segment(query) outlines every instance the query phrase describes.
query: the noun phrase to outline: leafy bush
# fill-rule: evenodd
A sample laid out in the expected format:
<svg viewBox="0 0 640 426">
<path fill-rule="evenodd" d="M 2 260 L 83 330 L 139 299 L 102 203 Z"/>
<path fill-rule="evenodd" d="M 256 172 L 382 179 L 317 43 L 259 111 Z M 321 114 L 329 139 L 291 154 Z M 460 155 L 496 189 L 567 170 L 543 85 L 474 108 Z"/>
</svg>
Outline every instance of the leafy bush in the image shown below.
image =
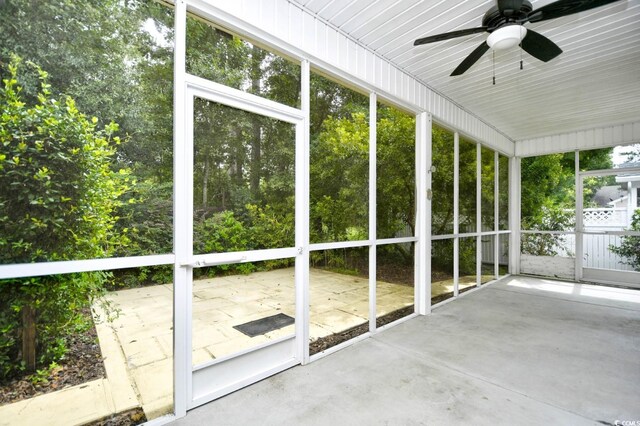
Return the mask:
<svg viewBox="0 0 640 426">
<path fill-rule="evenodd" d="M 194 254 L 232 252 L 245 251 L 250 249 L 250 235 L 244 224 L 236 218 L 233 212 L 229 211 L 222 212 L 213 214 L 211 217 L 198 221 L 194 223 Z M 211 276 L 221 273 L 225 274 L 238 273 L 247 273 L 252 272 L 254 268 L 252 264 L 229 264 L 203 269 L 197 269 L 193 271 L 195 275 L 205 274 Z"/>
<path fill-rule="evenodd" d="M 575 217 L 573 212 L 564 210 L 554 206 L 548 206 L 544 205 L 539 208 L 538 215 L 524 218 L 522 228 L 530 230 L 551 231 L 571 230 L 574 226 Z M 559 254 L 559 249 L 565 246 L 566 238 L 563 234 L 523 234 L 521 252 L 525 254 L 540 256 L 555 256 Z"/>
<path fill-rule="evenodd" d="M 21 99 L 22 89 L 20 79 L 23 64 L 15 55 L 9 63 L 0 96 L 0 263 L 11 264 L 104 257 L 113 254 L 116 248 L 128 243 L 126 236 L 115 233 L 116 211 L 121 205 L 121 198 L 132 182 L 128 169 L 113 170 L 115 146 L 121 142 L 114 134 L 119 127 L 113 122 L 102 129 L 96 128 L 97 118 L 89 119 L 78 110 L 73 99 L 68 96 L 60 101 L 51 96 L 46 72 L 34 64 L 26 63 L 39 74 L 40 91 L 34 104 L 29 105 Z M 3 379 L 25 366 L 17 360 L 22 356 L 20 347 L 21 337 L 20 312 L 27 307 L 36 311 L 37 365 L 44 365 L 61 357 L 65 351 L 64 337 L 81 319 L 81 311 L 102 293 L 106 275 L 99 272 L 0 281 L 0 374 Z"/>
<path fill-rule="evenodd" d="M 438 242 L 432 245 L 432 251 L 431 255 L 432 269 L 449 273 L 453 270 L 453 245 L 454 239 L 446 239 L 444 240 L 435 240 Z"/>
<path fill-rule="evenodd" d="M 173 251 L 172 183 L 158 183 L 156 178 L 150 178 L 140 182 L 129 192 L 123 198 L 123 202 L 118 211 L 119 220 L 116 224 L 117 232 L 123 235 L 128 235 L 129 243 L 126 247 L 120 247 L 116 255 L 121 256 L 134 256 L 169 253 Z M 113 278 L 108 286 L 109 290 L 123 288 L 128 288 L 161 283 L 169 283 L 173 281 L 173 265 L 162 265 L 118 270 L 113 272 Z"/>
<path fill-rule="evenodd" d="M 612 252 L 624 258 L 625 258 L 624 263 L 632 266 L 635 271 L 640 271 L 640 236 L 627 236 L 621 238 L 621 242 L 620 246 L 611 245 L 609 248 Z M 636 209 L 632 217 L 630 230 L 635 231 L 640 231 L 640 209 Z"/>
<path fill-rule="evenodd" d="M 347 228 L 358 228 L 366 232 L 368 228 L 368 146 L 369 130 L 366 112 L 352 112 L 349 117 L 336 118 L 329 116 L 322 123 L 322 131 L 312 143 L 310 166 L 310 197 L 311 203 L 310 222 L 311 242 L 339 241 L 348 239 Z"/>
<path fill-rule="evenodd" d="M 249 221 L 249 234 L 251 237 L 251 245 L 253 249 L 260 249 L 284 247 L 293 247 L 295 244 L 295 225 L 294 218 L 293 199 L 290 203 L 290 208 L 282 209 L 288 213 L 285 213 L 277 211 L 269 205 L 262 207 L 255 205 L 247 205 Z"/>
<path fill-rule="evenodd" d="M 310 259 L 311 267 L 316 268 L 324 268 L 339 273 L 351 275 L 358 275 L 363 271 L 368 270 L 368 247 L 358 247 L 354 248 L 348 248 L 316 251 L 310 252 Z"/>
<path fill-rule="evenodd" d="M 198 254 L 203 253 L 219 253 L 241 251 L 249 249 L 249 235 L 243 223 L 235 218 L 234 212 L 228 211 L 224 211 L 219 213 L 214 214 L 210 217 L 194 224 L 194 253 Z"/>
<path fill-rule="evenodd" d="M 126 247 L 121 247 L 117 254 L 121 256 L 134 256 L 156 254 L 171 253 L 173 249 L 173 223 L 172 194 L 173 186 L 171 182 L 165 183 L 158 183 L 155 178 L 138 182 L 122 199 L 122 203 L 117 212 L 118 220 L 116 226 L 120 235 L 124 234 L 128 236 L 129 242 Z"/>
</svg>

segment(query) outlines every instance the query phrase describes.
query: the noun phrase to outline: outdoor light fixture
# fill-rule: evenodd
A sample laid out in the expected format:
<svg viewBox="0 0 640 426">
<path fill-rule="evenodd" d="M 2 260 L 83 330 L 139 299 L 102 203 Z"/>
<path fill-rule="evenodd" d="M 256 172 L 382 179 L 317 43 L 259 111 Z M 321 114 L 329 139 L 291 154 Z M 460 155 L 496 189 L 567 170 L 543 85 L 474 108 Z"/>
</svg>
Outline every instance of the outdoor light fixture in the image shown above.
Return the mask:
<svg viewBox="0 0 640 426">
<path fill-rule="evenodd" d="M 497 29 L 488 36 L 487 41 L 488 46 L 495 50 L 501 50 L 513 47 L 521 43 L 527 33 L 527 29 L 521 25 L 509 25 Z"/>
</svg>

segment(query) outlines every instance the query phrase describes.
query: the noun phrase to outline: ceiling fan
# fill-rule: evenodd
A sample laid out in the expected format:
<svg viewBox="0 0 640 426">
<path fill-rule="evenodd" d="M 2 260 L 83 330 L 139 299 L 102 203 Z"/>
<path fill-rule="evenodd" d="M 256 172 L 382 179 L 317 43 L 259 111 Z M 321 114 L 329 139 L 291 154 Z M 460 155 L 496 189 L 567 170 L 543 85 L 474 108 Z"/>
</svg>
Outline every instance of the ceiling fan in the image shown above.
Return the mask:
<svg viewBox="0 0 640 426">
<path fill-rule="evenodd" d="M 481 27 L 464 29 L 422 38 L 415 40 L 414 46 L 441 41 L 482 32 L 490 33 L 487 39 L 465 58 L 451 74 L 451 76 L 462 75 L 490 49 L 499 50 L 509 48 L 519 44 L 522 49 L 534 57 L 545 62 L 557 57 L 562 51 L 557 45 L 546 37 L 522 25 L 528 22 L 534 23 L 565 16 L 577 13 L 608 4 L 619 0 L 559 0 L 533 10 L 531 2 L 525 0 L 497 0 L 497 5 L 491 7 L 484 15 Z"/>
</svg>

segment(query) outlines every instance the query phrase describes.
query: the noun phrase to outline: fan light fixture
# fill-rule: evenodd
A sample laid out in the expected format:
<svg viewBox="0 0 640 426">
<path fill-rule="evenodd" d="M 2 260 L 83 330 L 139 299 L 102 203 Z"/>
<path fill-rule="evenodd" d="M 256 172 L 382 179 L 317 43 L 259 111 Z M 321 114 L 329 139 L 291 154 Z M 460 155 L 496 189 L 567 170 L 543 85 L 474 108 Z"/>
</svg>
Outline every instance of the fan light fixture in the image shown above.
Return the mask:
<svg viewBox="0 0 640 426">
<path fill-rule="evenodd" d="M 497 29 L 489 35 L 486 41 L 490 48 L 497 50 L 507 49 L 515 46 L 521 43 L 527 33 L 527 29 L 521 25 L 509 25 Z"/>
</svg>

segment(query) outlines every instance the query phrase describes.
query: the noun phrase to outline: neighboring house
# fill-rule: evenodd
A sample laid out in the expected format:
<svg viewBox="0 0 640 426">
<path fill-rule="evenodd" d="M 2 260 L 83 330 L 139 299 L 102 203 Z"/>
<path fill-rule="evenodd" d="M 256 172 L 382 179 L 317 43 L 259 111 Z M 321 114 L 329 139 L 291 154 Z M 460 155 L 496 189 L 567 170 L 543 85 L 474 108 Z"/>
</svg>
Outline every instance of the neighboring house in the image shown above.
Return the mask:
<svg viewBox="0 0 640 426">
<path fill-rule="evenodd" d="M 636 209 L 640 208 L 640 172 L 634 172 L 636 173 L 620 174 L 616 177 L 616 182 L 620 184 L 622 188 L 626 188 L 627 196 L 620 200 L 613 200 L 621 207 L 626 207 L 628 211 L 629 224 L 633 214 Z M 640 162 L 633 163 L 625 163 L 623 167 L 633 167 L 640 168 Z"/>
<path fill-rule="evenodd" d="M 614 207 L 626 207 L 626 199 L 628 193 L 626 189 L 623 189 L 621 185 L 616 185 L 604 186 L 598 189 L 592 198 L 592 201 L 596 204 L 598 208 Z M 621 199 L 625 200 L 625 205 L 619 205 Z"/>
<path fill-rule="evenodd" d="M 616 176 L 616 185 L 612 185 L 604 186 L 598 189 L 591 200 L 597 207 L 585 209 L 585 226 L 590 227 L 599 227 L 608 228 L 615 227 L 626 228 L 631 223 L 631 219 L 635 210 L 640 208 L 640 173 L 635 172 L 633 173 L 621 173 Z M 621 169 L 629 167 L 640 167 L 640 162 L 634 163 L 626 163 L 622 165 Z"/>
</svg>

